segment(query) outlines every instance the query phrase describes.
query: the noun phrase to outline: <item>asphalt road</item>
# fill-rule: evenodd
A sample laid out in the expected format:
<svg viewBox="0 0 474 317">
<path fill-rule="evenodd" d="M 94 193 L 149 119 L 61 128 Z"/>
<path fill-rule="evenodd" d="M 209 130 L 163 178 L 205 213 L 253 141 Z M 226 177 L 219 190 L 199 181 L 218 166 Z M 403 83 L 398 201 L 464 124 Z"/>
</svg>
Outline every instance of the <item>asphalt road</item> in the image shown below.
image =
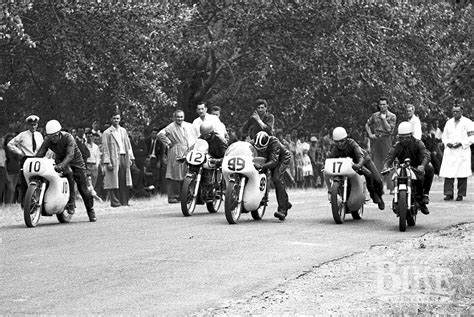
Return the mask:
<svg viewBox="0 0 474 317">
<path fill-rule="evenodd" d="M 390 209 L 390 196 L 384 195 L 387 206 L 386 211 L 379 211 L 373 203 L 366 205 L 364 220 L 354 221 L 350 217 L 342 226 L 333 223 L 326 190 L 309 190 L 289 193 L 293 206 L 286 221 L 282 222 L 272 217 L 276 207 L 273 191 L 269 208 L 262 221 L 254 221 L 249 214 L 243 214 L 238 225 L 228 225 L 222 210 L 216 214 L 208 214 L 204 206 L 198 206 L 193 217 L 183 218 L 178 205 L 164 205 L 154 209 L 126 210 L 104 215 L 98 214 L 98 223 L 89 223 L 84 213 L 77 215 L 71 224 L 61 225 L 54 219 L 42 218 L 39 227 L 32 229 L 26 228 L 23 223 L 2 226 L 0 234 L 0 314 L 120 314 L 189 315 L 210 307 L 219 307 L 229 301 L 244 298 L 264 291 L 295 277 L 316 265 L 368 249 L 372 245 L 389 244 L 462 222 L 473 221 L 474 181 L 469 179 L 468 198 L 461 202 L 443 202 L 441 190 L 442 182 L 434 183 L 429 216 L 419 215 L 416 227 L 410 227 L 402 234 L 398 229 L 398 220 Z"/>
</svg>

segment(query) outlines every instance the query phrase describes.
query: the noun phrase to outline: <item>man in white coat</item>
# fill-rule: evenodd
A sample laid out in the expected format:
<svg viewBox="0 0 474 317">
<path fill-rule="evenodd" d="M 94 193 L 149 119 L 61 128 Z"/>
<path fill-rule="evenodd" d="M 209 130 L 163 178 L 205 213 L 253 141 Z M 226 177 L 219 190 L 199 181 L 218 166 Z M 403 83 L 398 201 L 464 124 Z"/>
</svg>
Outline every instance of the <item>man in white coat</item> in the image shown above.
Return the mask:
<svg viewBox="0 0 474 317">
<path fill-rule="evenodd" d="M 114 113 L 111 118 L 111 126 L 102 134 L 103 163 L 106 168 L 104 180 L 104 188 L 108 193 L 112 207 L 128 206 L 129 198 L 129 188 L 132 187 L 131 167 L 135 159 L 127 131 L 119 125 L 122 116 L 118 113 Z"/>
<path fill-rule="evenodd" d="M 158 137 L 164 144 L 168 146 L 168 161 L 166 175 L 168 186 L 167 190 L 168 196 L 168 203 L 178 203 L 180 194 L 181 185 L 186 175 L 187 167 L 185 163 L 179 163 L 175 160 L 184 156 L 197 139 L 196 131 L 192 124 L 184 121 L 184 112 L 181 110 L 176 110 L 173 114 L 174 121 L 158 132 Z"/>
<path fill-rule="evenodd" d="M 467 186 L 467 177 L 472 176 L 471 165 L 471 151 L 470 146 L 474 141 L 474 126 L 472 121 L 462 115 L 463 108 L 460 106 L 455 106 L 452 108 L 453 118 L 449 119 L 446 124 L 443 133 L 442 138 L 445 148 L 439 175 L 445 178 L 444 183 L 444 200 L 452 200 L 454 196 L 454 179 L 457 178 L 457 201 L 461 201 L 466 194 Z"/>
</svg>

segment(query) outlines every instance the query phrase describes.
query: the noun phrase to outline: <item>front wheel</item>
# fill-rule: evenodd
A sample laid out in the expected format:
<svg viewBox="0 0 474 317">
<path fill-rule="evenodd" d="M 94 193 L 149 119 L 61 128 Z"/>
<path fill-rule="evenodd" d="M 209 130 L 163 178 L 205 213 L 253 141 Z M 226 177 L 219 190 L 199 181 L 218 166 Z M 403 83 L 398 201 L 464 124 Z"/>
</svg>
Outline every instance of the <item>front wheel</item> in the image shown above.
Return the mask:
<svg viewBox="0 0 474 317">
<path fill-rule="evenodd" d="M 223 179 L 222 174 L 220 171 L 216 171 L 215 174 L 217 180 L 215 184 L 213 184 L 212 194 L 213 200 L 212 202 L 207 202 L 206 205 L 207 209 L 209 213 L 217 213 L 220 208 L 222 204 L 223 200 L 225 184 L 224 177 Z"/>
<path fill-rule="evenodd" d="M 266 188 L 266 191 L 261 203 L 257 210 L 255 210 L 251 211 L 251 215 L 254 220 L 260 220 L 263 218 L 268 202 L 268 185 Z"/>
<path fill-rule="evenodd" d="M 342 195 L 343 187 L 341 183 L 336 181 L 332 183 L 331 190 L 331 207 L 334 220 L 337 224 L 341 224 L 344 222 L 345 216 L 345 203 L 343 202 Z"/>
<path fill-rule="evenodd" d="M 242 202 L 239 198 L 241 189 L 241 186 L 245 186 L 245 183 L 241 184 L 239 179 L 234 180 L 230 180 L 226 189 L 225 200 L 225 215 L 227 220 L 229 224 L 236 224 L 241 215 L 242 209 Z"/>
<path fill-rule="evenodd" d="M 398 203 L 399 223 L 399 229 L 401 232 L 405 232 L 407 227 L 407 191 L 405 190 L 400 190 L 398 194 Z"/>
<path fill-rule="evenodd" d="M 192 215 L 195 209 L 197 201 L 197 195 L 195 195 L 196 179 L 196 174 L 191 175 L 193 176 L 188 176 L 184 179 L 181 191 L 180 199 L 181 205 L 181 209 L 184 216 L 188 217 Z"/>
<path fill-rule="evenodd" d="M 24 220 L 27 227 L 36 227 L 39 221 L 41 213 L 41 206 L 42 202 L 40 202 L 41 188 L 41 182 L 36 183 L 38 184 L 34 183 L 29 184 L 25 197 L 24 204 Z"/>
</svg>

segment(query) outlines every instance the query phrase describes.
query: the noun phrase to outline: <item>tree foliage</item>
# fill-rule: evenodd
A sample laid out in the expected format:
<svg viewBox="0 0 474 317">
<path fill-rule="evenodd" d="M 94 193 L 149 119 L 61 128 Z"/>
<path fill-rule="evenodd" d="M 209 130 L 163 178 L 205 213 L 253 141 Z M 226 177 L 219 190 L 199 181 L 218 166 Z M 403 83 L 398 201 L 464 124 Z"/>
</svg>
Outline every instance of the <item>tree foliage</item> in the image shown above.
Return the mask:
<svg viewBox="0 0 474 317">
<path fill-rule="evenodd" d="M 231 3 L 207 1 L 183 1 L 179 4 L 81 4 L 49 1 L 48 6 L 41 2 L 25 5 L 11 3 L 3 8 L 0 18 L 0 94 L 1 100 L 0 125 L 15 128 L 25 115 L 34 112 L 45 120 L 57 118 L 67 126 L 89 125 L 93 118 L 105 122 L 114 109 L 122 111 L 130 128 L 141 130 L 143 126 L 168 124 L 172 110 L 183 108 L 189 121 L 195 117 L 195 105 L 200 100 L 223 107 L 223 121 L 229 125 L 240 126 L 252 110 L 256 98 L 266 98 L 277 118 L 277 126 L 287 129 L 295 127 L 312 131 L 337 125 L 360 127 L 375 109 L 373 105 L 380 95 L 388 95 L 394 112 L 401 113 L 405 103 L 415 103 L 422 118 L 438 117 L 456 99 L 465 105 L 472 104 L 472 56 L 469 52 L 469 36 L 470 6 L 456 9 L 445 3 L 426 5 L 397 4 L 353 4 L 343 6 L 325 2 L 304 1 L 299 3 L 265 2 Z"/>
</svg>

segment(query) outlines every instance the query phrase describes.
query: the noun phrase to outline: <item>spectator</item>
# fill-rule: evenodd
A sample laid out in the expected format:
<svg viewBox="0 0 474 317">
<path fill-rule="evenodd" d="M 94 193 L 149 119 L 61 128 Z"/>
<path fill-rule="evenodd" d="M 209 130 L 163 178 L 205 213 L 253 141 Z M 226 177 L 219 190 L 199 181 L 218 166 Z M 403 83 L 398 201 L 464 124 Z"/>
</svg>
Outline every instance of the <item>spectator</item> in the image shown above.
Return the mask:
<svg viewBox="0 0 474 317">
<path fill-rule="evenodd" d="M 367 121 L 365 125 L 365 128 L 371 141 L 371 157 L 379 172 L 382 170 L 384 161 L 392 146 L 392 136 L 396 123 L 396 115 L 388 110 L 388 99 L 384 97 L 379 98 L 379 111 L 372 114 Z M 389 176 L 385 176 L 385 181 L 390 192 L 393 193 L 393 185 Z"/>
<path fill-rule="evenodd" d="M 86 175 L 91 177 L 91 182 L 94 189 L 97 182 L 99 166 L 101 158 L 101 154 L 98 145 L 94 143 L 94 137 L 99 135 L 92 133 L 94 132 L 90 131 L 86 135 L 87 140 L 86 145 L 90 155 L 86 160 Z"/>
<path fill-rule="evenodd" d="M 103 163 L 106 168 L 104 180 L 104 188 L 108 193 L 112 207 L 129 206 L 129 187 L 132 187 L 131 167 L 135 159 L 127 131 L 119 125 L 121 120 L 121 114 L 116 112 L 111 117 L 111 126 L 103 132 L 102 139 Z"/>
<path fill-rule="evenodd" d="M 311 136 L 310 141 L 310 148 L 308 154 L 311 160 L 313 168 L 313 178 L 314 176 L 313 185 L 316 187 L 323 187 L 324 183 L 324 177 L 322 169 L 323 169 L 324 163 L 323 155 L 323 151 L 320 145 L 316 136 Z"/>
<path fill-rule="evenodd" d="M 207 105 L 203 102 L 197 103 L 196 110 L 198 116 L 192 123 L 195 129 L 195 139 L 200 135 L 200 128 L 201 124 L 205 121 L 207 122 L 211 122 L 214 128 L 214 131 L 223 139 L 225 139 L 227 132 L 225 127 L 217 116 L 207 113 Z"/>
<path fill-rule="evenodd" d="M 445 178 L 444 183 L 444 200 L 452 200 L 454 195 L 454 179 L 457 178 L 457 201 L 462 201 L 467 191 L 467 177 L 472 176 L 471 165 L 471 152 L 470 145 L 474 143 L 474 129 L 473 122 L 469 119 L 463 116 L 463 106 L 454 105 L 452 109 L 453 117 L 447 121 L 442 136 L 442 140 L 445 146 L 444 153 L 439 175 Z"/>
<path fill-rule="evenodd" d="M 413 137 L 418 140 L 421 140 L 422 134 L 422 129 L 420 119 L 415 114 L 415 109 L 414 105 L 410 104 L 407 104 L 406 107 L 407 118 L 407 122 L 411 124 L 413 132 Z"/>
<path fill-rule="evenodd" d="M 160 185 L 161 176 L 160 174 L 162 163 L 164 149 L 164 145 L 158 137 L 158 132 L 159 132 L 158 128 L 153 128 L 150 136 L 145 141 L 147 157 L 148 166 L 151 173 L 152 178 L 151 184 L 146 183 L 149 185 L 154 185 L 155 189 L 159 189 L 161 184 Z"/>
<path fill-rule="evenodd" d="M 94 133 L 100 135 L 98 136 L 102 136 L 102 132 L 100 131 L 98 122 L 97 121 L 93 121 L 92 123 L 92 127 L 91 131 Z"/>
<path fill-rule="evenodd" d="M 4 144 L 4 148 L 6 156 L 7 185 L 6 202 L 8 204 L 13 204 L 19 196 L 18 188 L 20 183 L 20 160 L 19 156 L 10 150 L 7 145 L 10 141 L 15 135 L 11 133 L 5 136 Z"/>
<path fill-rule="evenodd" d="M 196 137 L 195 127 L 191 124 L 184 121 L 184 112 L 181 110 L 176 110 L 173 114 L 174 121 L 161 130 L 158 134 L 159 139 L 168 146 L 168 160 L 166 174 L 168 185 L 168 203 L 178 203 L 180 194 L 181 184 L 185 177 L 187 168 L 186 164 L 177 164 L 176 159 L 184 156 L 191 146 L 195 143 Z"/>
<path fill-rule="evenodd" d="M 75 137 L 75 141 L 82 155 L 83 161 L 84 159 L 85 163 L 90 156 L 91 155 L 86 145 L 87 141 L 87 139 L 85 135 L 85 128 L 83 127 L 78 127 L 77 129 L 77 133 Z"/>
<path fill-rule="evenodd" d="M 5 145 L 4 139 L 2 136 L 0 139 L 0 205 L 6 203 L 7 189 L 7 180 L 6 157 L 6 153 L 4 149 Z"/>
<path fill-rule="evenodd" d="M 220 122 L 221 123 L 217 125 L 217 131 L 222 131 L 223 134 L 224 132 L 224 138 L 227 144 L 228 143 L 230 138 L 225 125 L 223 124 L 221 120 Z M 211 109 L 210 114 L 217 116 L 219 119 L 220 120 L 221 110 L 222 109 L 218 106 L 213 106 Z"/>
<path fill-rule="evenodd" d="M 244 125 L 241 130 L 242 134 L 241 136 L 243 141 L 247 136 L 251 139 L 254 139 L 256 134 L 260 131 L 264 131 L 271 135 L 273 134 L 274 124 L 274 115 L 268 112 L 268 106 L 267 101 L 262 99 L 258 99 L 256 103 L 257 103 L 256 108 L 252 115 Z"/>
<path fill-rule="evenodd" d="M 39 117 L 35 115 L 30 115 L 25 120 L 29 127 L 29 129 L 20 133 L 12 139 L 10 141 L 7 146 L 11 152 L 17 155 L 20 159 L 20 167 L 22 167 L 25 160 L 30 157 L 34 157 L 41 146 L 43 142 L 43 137 L 41 133 L 37 132 Z M 20 175 L 20 200 L 22 208 L 24 199 L 27 189 L 27 183 L 23 175 Z"/>
</svg>

